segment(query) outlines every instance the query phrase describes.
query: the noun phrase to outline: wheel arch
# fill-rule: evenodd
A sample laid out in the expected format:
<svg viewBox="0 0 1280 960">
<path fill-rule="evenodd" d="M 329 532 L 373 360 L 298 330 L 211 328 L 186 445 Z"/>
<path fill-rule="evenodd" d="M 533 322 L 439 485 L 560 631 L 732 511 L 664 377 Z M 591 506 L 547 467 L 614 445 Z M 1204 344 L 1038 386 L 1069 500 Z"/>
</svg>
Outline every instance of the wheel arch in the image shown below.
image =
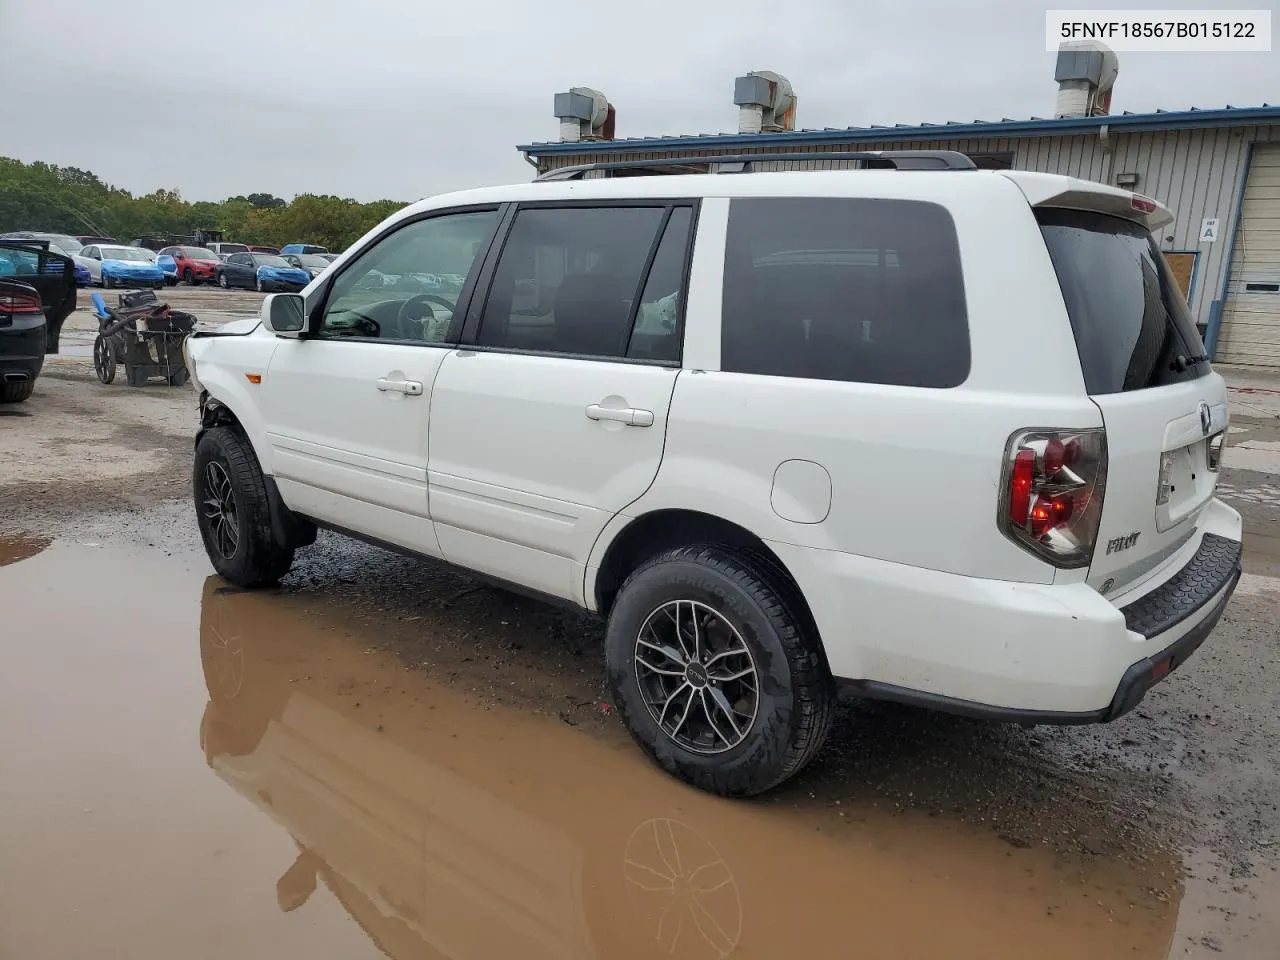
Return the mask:
<svg viewBox="0 0 1280 960">
<path fill-rule="evenodd" d="M 594 601 L 596 611 L 607 616 L 621 586 L 631 572 L 648 558 L 675 547 L 704 543 L 721 545 L 757 561 L 780 589 L 785 591 L 816 636 L 818 632 L 812 612 L 795 577 L 781 559 L 762 538 L 741 525 L 714 514 L 696 510 L 667 508 L 651 511 L 631 520 L 608 542 L 598 568 L 588 567 L 585 597 Z"/>
</svg>

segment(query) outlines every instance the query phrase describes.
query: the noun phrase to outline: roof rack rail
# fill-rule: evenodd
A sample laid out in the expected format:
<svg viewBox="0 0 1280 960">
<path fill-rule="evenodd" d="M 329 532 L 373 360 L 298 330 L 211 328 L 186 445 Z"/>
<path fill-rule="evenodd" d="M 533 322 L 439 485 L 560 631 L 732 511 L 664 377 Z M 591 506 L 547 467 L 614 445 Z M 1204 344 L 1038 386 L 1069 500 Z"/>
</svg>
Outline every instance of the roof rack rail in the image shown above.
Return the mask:
<svg viewBox="0 0 1280 960">
<path fill-rule="evenodd" d="M 967 155 L 956 151 L 934 150 L 903 150 L 897 151 L 825 152 L 819 151 L 731 154 L 711 156 L 658 158 L 621 161 L 602 161 L 553 169 L 536 177 L 534 182 L 579 180 L 592 171 L 605 171 L 605 176 L 671 175 L 706 173 L 740 173 L 753 172 L 754 164 L 762 162 L 811 161 L 818 160 L 858 161 L 862 165 L 858 169 L 930 170 L 973 170 L 978 168 Z"/>
</svg>

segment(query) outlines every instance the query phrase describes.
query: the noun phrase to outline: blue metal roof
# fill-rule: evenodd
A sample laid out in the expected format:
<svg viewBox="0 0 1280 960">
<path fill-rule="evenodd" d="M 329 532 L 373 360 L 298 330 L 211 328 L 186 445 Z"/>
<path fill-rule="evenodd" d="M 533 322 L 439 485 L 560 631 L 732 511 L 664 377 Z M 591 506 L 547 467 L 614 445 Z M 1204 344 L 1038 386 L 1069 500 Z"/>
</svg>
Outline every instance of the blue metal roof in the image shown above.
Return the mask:
<svg viewBox="0 0 1280 960">
<path fill-rule="evenodd" d="M 1280 124 L 1280 106 L 1265 104 L 1259 107 L 1192 108 L 1184 111 L 1157 111 L 1153 113 L 1124 113 L 1106 116 L 987 121 L 931 123 L 905 125 L 858 127 L 755 134 L 715 134 L 633 138 L 608 141 L 549 142 L 521 145 L 516 148 L 524 153 L 542 156 L 561 154 L 585 155 L 618 152 L 638 152 L 701 149 L 801 146 L 865 142 L 1057 135 L 1092 132 L 1105 125 L 1116 131 L 1142 131 L 1270 124 Z"/>
</svg>

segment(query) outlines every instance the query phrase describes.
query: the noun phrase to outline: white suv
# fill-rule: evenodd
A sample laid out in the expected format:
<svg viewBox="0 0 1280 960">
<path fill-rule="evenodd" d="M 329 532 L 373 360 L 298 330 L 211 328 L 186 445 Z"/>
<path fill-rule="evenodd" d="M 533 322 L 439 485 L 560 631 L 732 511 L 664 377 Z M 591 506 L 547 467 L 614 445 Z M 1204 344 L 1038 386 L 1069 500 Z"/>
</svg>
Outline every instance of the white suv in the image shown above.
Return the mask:
<svg viewBox="0 0 1280 960">
<path fill-rule="evenodd" d="M 1240 576 L 1241 517 L 1213 496 L 1227 421 L 1226 396 L 1150 230 L 1171 220 L 1164 207 L 1127 191 L 1059 176 L 976 169 L 960 154 L 871 156 L 882 169 L 666 176 L 581 176 L 446 195 L 413 204 L 377 226 L 299 294 L 268 297 L 260 318 L 192 334 L 187 353 L 203 416 L 195 451 L 194 494 L 202 536 L 216 571 L 242 587 L 277 581 L 320 526 L 432 558 L 608 617 L 606 661 L 618 708 L 643 749 L 675 776 L 722 795 L 754 795 L 797 773 L 822 745 L 839 688 L 981 717 L 1045 724 L 1108 721 L 1124 713 L 1206 638 Z"/>
</svg>

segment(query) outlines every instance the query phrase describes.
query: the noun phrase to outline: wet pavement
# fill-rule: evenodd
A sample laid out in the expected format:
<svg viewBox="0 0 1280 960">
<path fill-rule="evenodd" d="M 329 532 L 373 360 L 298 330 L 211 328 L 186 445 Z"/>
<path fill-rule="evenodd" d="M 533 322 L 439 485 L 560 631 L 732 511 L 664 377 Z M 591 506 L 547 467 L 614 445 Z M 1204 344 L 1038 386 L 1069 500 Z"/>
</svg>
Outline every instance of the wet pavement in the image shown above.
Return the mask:
<svg viewBox="0 0 1280 960">
<path fill-rule="evenodd" d="M 121 524 L 106 517 L 76 537 L 0 539 L 0 609 L 7 610 L 0 706 L 0 958 L 149 957 L 640 958 L 655 957 L 1078 958 L 1201 956 L 1265 957 L 1277 934 L 1275 872 L 1251 860 L 1246 884 L 1216 840 L 1202 851 L 1172 836 L 1174 821 L 1151 809 L 1178 781 L 1155 764 L 1118 762 L 1086 734 L 988 726 L 882 705 L 849 705 L 829 750 L 796 782 L 756 802 L 724 801 L 684 787 L 643 761 L 600 700 L 592 627 L 444 571 L 327 536 L 279 590 L 251 594 L 223 585 L 175 524 L 160 516 L 128 533 L 151 537 L 149 547 L 110 546 Z M 1166 737 L 1161 724 L 1141 723 L 1129 735 Z"/>
</svg>

